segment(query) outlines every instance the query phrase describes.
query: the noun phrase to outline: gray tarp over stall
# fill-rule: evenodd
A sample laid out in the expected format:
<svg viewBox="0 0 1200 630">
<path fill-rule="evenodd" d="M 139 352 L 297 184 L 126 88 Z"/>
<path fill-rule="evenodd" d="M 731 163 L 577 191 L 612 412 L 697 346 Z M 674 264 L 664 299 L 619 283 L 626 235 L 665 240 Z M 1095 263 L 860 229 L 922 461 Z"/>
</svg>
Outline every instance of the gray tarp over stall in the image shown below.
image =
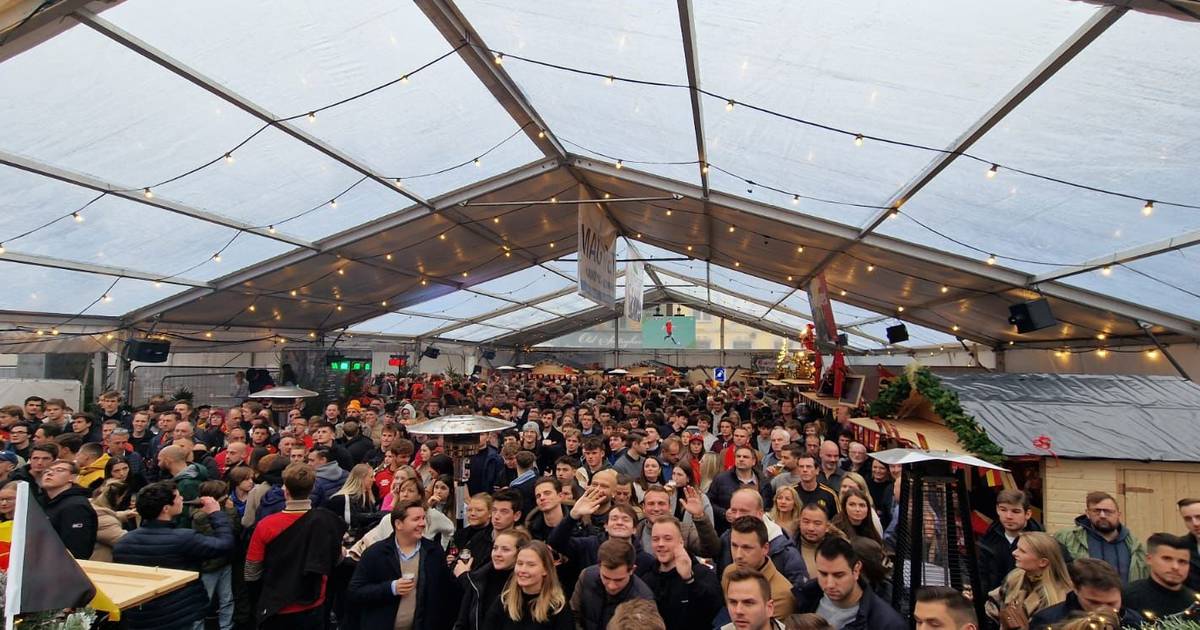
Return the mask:
<svg viewBox="0 0 1200 630">
<path fill-rule="evenodd" d="M 966 412 L 975 416 L 1007 456 L 1046 455 L 1046 451 L 1036 448 L 1033 441 L 1040 436 L 1049 436 L 1054 453 L 1061 457 L 1169 461 L 1200 461 L 1200 385 L 1176 377 L 1115 375 L 985 374 L 940 377 L 945 386 L 957 393 Z"/>
</svg>

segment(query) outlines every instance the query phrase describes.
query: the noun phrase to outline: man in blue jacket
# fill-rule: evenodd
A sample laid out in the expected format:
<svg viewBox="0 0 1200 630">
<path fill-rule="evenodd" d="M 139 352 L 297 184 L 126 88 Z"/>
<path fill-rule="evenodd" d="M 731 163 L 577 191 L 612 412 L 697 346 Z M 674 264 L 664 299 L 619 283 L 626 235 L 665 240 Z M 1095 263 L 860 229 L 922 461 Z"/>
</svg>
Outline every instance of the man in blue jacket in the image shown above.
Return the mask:
<svg viewBox="0 0 1200 630">
<path fill-rule="evenodd" d="M 213 535 L 205 535 L 188 528 L 175 527 L 175 522 L 183 510 L 182 499 L 173 482 L 165 481 L 148 485 L 139 492 L 136 498 L 137 511 L 141 519 L 141 527 L 121 537 L 114 546 L 113 562 L 192 571 L 199 571 L 203 561 L 227 555 L 233 549 L 234 539 L 231 522 L 212 497 L 200 497 L 200 509 L 209 515 L 213 530 Z M 150 600 L 140 606 L 122 611 L 124 625 L 131 630 L 156 630 L 180 628 L 202 627 L 209 600 L 202 582 L 195 580 L 178 589 Z"/>
</svg>

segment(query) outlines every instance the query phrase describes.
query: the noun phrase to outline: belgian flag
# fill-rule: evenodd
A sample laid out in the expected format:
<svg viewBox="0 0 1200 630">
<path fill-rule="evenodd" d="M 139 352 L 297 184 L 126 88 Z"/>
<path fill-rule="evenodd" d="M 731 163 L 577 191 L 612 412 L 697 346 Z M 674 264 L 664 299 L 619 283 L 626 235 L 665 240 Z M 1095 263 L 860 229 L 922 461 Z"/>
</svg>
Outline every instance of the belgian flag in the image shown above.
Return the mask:
<svg viewBox="0 0 1200 630">
<path fill-rule="evenodd" d="M 7 628 L 12 628 L 16 617 L 29 613 L 82 607 L 88 605 L 97 593 L 91 581 L 64 545 L 40 507 L 31 497 L 28 483 L 19 481 L 14 518 L 0 533 L 0 544 L 7 547 L 2 558 L 7 576 L 5 591 L 5 620 Z"/>
</svg>

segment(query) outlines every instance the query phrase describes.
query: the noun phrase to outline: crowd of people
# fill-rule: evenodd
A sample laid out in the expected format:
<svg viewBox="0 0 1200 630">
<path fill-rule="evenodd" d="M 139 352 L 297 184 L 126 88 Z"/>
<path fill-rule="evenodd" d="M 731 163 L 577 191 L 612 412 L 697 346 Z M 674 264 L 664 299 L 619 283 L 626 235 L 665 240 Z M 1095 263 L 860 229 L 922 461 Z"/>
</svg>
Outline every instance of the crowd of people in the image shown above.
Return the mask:
<svg viewBox="0 0 1200 630">
<path fill-rule="evenodd" d="M 681 384 L 675 376 L 633 379 L 512 375 L 488 379 L 378 376 L 349 400 L 332 402 L 308 418 L 301 400 L 285 410 L 250 400 L 226 409 L 156 398 L 129 406 L 116 391 L 99 395 L 94 413 L 71 410 L 64 401 L 29 397 L 22 406 L 0 407 L 0 519 L 12 519 L 17 480 L 26 482 L 68 550 L 78 558 L 198 571 L 201 579 L 122 613 L 128 628 L 233 628 L 454 630 L 661 628 L 669 630 L 782 628 L 872 630 L 993 628 L 1119 628 L 1196 610 L 1200 578 L 1200 498 L 1184 498 L 1177 504 L 1189 535 L 1155 533 L 1143 541 L 1125 526 L 1115 498 L 1100 491 L 1089 494 L 1075 527 L 1047 534 L 1035 519 L 1027 493 L 1010 488 L 996 494 L 994 522 L 977 543 L 980 592 L 925 586 L 903 617 L 893 606 L 893 571 L 902 469 L 876 460 L 850 427 L 804 406 L 791 388 Z M 480 435 L 462 487 L 439 440 L 408 431 L 412 424 L 450 412 L 494 416 L 514 423 L 513 429 Z M 986 598 L 986 616 L 977 619 L 975 598 Z"/>
</svg>

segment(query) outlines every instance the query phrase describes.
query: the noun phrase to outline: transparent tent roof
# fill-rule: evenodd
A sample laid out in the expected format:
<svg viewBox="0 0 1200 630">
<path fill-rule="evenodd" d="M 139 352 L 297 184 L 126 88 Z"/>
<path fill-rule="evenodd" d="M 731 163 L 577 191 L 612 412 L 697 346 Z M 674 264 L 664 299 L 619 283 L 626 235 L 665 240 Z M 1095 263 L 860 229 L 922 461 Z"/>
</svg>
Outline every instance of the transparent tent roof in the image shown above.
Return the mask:
<svg viewBox="0 0 1200 630">
<path fill-rule="evenodd" d="M 1200 127 L 1200 69 L 1185 62 L 1200 45 L 1198 16 L 1150 2 L 1087 0 L 935 0 L 902 7 L 871 0 L 841 2 L 556 2 L 551 7 L 505 0 L 398 3 L 370 0 L 343 7 L 318 2 L 88 3 L 70 0 L 28 17 L 26 2 L 0 11 L 0 169 L 0 268 L 9 280 L 0 311 L 18 336 L 32 320 L 135 332 L 151 326 L 217 333 L 235 328 L 299 336 L 342 329 L 391 336 L 520 343 L 524 331 L 591 325 L 604 308 L 575 295 L 576 200 L 598 200 L 622 236 L 617 257 L 648 262 L 647 294 L 786 335 L 808 323 L 807 282 L 823 274 L 835 294 L 834 317 L 861 348 L 880 347 L 887 326 L 905 321 L 912 345 L 979 343 L 1095 344 L 1097 338 L 1144 339 L 1139 321 L 1170 338 L 1200 339 L 1200 177 L 1200 145 L 1183 130 Z M 1007 325 L 1007 306 L 1040 295 L 1049 299 L 1062 326 L 1023 336 Z"/>
</svg>

